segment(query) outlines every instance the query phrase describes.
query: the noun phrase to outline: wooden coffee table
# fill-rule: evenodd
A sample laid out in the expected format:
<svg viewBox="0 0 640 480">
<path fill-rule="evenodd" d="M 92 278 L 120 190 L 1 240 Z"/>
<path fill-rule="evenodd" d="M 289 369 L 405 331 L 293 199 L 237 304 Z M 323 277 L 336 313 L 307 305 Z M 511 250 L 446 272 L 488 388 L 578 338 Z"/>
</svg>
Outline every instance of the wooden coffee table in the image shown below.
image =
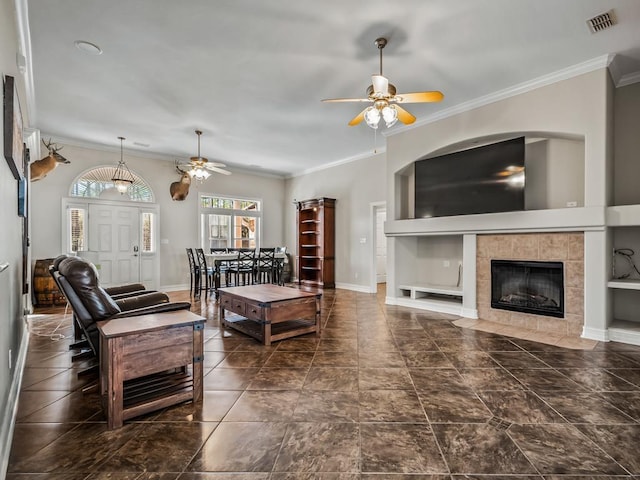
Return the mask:
<svg viewBox="0 0 640 480">
<path fill-rule="evenodd" d="M 297 289 L 268 284 L 223 288 L 219 290 L 220 325 L 235 329 L 253 337 L 268 346 L 272 342 L 312 332 L 320 333 L 321 325 L 321 308 L 320 301 L 322 294 L 302 291 Z M 235 313 L 235 316 L 225 317 L 225 311 Z"/>
</svg>

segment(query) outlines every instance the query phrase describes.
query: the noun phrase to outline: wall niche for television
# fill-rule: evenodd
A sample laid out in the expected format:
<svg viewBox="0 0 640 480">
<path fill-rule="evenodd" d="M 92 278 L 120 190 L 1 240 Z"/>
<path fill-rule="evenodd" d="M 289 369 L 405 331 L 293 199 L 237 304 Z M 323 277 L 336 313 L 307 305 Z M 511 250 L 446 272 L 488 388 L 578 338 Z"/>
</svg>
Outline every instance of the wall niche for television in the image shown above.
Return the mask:
<svg viewBox="0 0 640 480">
<path fill-rule="evenodd" d="M 507 138 L 495 137 L 469 140 L 444 148 L 420 158 L 396 175 L 402 191 L 401 218 L 422 218 L 529 210 L 542 210 L 584 206 L 584 139 L 548 136 L 529 136 L 521 134 Z"/>
</svg>

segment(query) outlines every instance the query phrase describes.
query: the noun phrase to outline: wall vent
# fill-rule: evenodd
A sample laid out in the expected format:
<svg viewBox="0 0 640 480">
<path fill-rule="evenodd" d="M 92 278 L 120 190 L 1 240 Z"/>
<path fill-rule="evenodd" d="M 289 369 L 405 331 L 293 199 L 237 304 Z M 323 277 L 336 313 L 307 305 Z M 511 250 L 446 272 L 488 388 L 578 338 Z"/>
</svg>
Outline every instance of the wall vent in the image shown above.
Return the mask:
<svg viewBox="0 0 640 480">
<path fill-rule="evenodd" d="M 604 13 L 587 20 L 587 24 L 591 32 L 592 33 L 596 33 L 609 28 L 617 24 L 613 9 L 609 11 Z"/>
</svg>

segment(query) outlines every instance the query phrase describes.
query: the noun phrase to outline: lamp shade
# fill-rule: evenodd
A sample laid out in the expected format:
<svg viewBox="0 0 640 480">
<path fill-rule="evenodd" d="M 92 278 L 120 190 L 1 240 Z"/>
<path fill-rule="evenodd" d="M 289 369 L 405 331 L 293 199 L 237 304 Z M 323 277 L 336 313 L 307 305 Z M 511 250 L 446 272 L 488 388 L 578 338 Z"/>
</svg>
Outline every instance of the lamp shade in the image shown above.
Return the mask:
<svg viewBox="0 0 640 480">
<path fill-rule="evenodd" d="M 380 121 L 381 116 L 379 110 L 373 106 L 369 106 L 365 111 L 364 118 L 368 126 L 376 130 Z"/>
<path fill-rule="evenodd" d="M 123 141 L 126 139 L 123 137 L 117 137 L 120 141 L 121 145 L 121 157 L 119 162 L 114 171 L 113 175 L 112 180 L 116 189 L 121 195 L 125 194 L 128 190 L 129 186 L 134 183 L 134 178 L 123 159 Z"/>
</svg>

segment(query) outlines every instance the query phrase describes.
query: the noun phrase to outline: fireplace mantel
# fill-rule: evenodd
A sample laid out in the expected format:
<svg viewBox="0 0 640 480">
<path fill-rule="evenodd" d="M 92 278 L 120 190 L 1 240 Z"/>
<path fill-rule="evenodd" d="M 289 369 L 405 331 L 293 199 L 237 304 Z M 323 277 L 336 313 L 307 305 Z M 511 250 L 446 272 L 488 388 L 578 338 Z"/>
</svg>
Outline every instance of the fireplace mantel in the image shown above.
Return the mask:
<svg viewBox="0 0 640 480">
<path fill-rule="evenodd" d="M 585 207 L 496 213 L 447 217 L 395 220 L 385 222 L 385 235 L 390 236 L 433 235 L 462 234 L 511 233 L 583 231 L 603 230 L 606 224 L 607 207 L 602 206 L 596 207 Z"/>
</svg>

